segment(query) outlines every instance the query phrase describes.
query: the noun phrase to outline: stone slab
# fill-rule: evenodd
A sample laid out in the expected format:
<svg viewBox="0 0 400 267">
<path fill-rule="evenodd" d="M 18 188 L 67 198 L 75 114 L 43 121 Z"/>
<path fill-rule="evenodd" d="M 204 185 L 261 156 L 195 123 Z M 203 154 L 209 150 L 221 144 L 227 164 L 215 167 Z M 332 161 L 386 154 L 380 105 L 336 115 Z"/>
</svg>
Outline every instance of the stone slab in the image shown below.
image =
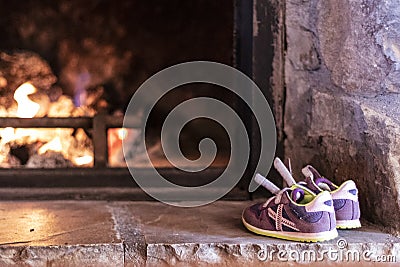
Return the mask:
<svg viewBox="0 0 400 267">
<path fill-rule="evenodd" d="M 148 202 L 127 203 L 125 208 L 130 210 L 131 216 L 136 222 L 137 226 L 145 237 L 147 249 L 147 265 L 151 266 L 170 265 L 178 266 L 203 265 L 213 264 L 227 266 L 236 266 L 249 264 L 262 266 L 266 264 L 285 265 L 289 262 L 280 261 L 277 255 L 278 251 L 294 251 L 298 253 L 309 251 L 321 254 L 323 250 L 338 249 L 337 242 L 347 242 L 349 251 L 354 250 L 361 252 L 371 249 L 377 255 L 395 255 L 400 262 L 400 239 L 389 234 L 383 233 L 376 228 L 370 225 L 364 227 L 359 230 L 345 231 L 339 231 L 339 237 L 335 240 L 313 244 L 287 241 L 255 235 L 246 230 L 241 223 L 241 211 L 252 202 L 247 201 L 239 202 L 218 201 L 209 205 L 195 208 L 181 208 L 169 206 L 160 203 Z M 257 257 L 260 250 L 275 251 L 270 260 L 261 260 Z M 314 262 L 324 266 L 338 263 L 326 256 L 323 260 Z M 362 264 L 369 264 L 365 260 Z"/>
<path fill-rule="evenodd" d="M 183 208 L 170 206 L 157 202 L 140 201 L 132 202 L 76 201 L 50 201 L 22 202 L 0 202 L 0 266 L 125 266 L 201 266 L 205 265 L 232 266 L 247 265 L 258 266 L 273 265 L 280 266 L 288 264 L 284 259 L 284 253 L 291 264 L 305 264 L 311 262 L 321 266 L 340 264 L 344 261 L 330 257 L 326 253 L 330 250 L 342 253 L 355 251 L 360 254 L 366 251 L 378 255 L 390 256 L 400 262 L 400 238 L 381 232 L 377 228 L 365 223 L 360 230 L 340 231 L 340 237 L 332 241 L 313 244 L 287 241 L 255 235 L 247 231 L 240 221 L 242 209 L 254 202 L 248 201 L 220 201 L 204 206 L 193 208 Z M 309 256 L 309 252 L 317 257 L 297 261 L 292 257 L 304 255 Z M 347 245 L 341 249 L 337 245 L 343 243 Z M 363 265 L 370 263 L 360 258 Z M 349 261 L 355 264 L 359 261 Z"/>
<path fill-rule="evenodd" d="M 105 266 L 113 262 L 117 265 L 123 266 L 124 252 L 123 244 L 114 227 L 114 222 L 103 202 L 79 202 L 67 201 L 23 202 L 11 201 L 9 202 L 0 202 L 0 266 L 9 265 L 44 266 L 80 266 L 84 265 Z"/>
<path fill-rule="evenodd" d="M 61 245 L 78 244 L 97 244 L 120 243 L 121 241 L 117 236 L 114 227 L 114 223 L 103 202 L 89 202 L 55 201 L 49 202 L 0 202 L 1 219 L 0 232 L 0 244 L 5 245 L 14 245 L 27 244 L 33 246 Z"/>
</svg>

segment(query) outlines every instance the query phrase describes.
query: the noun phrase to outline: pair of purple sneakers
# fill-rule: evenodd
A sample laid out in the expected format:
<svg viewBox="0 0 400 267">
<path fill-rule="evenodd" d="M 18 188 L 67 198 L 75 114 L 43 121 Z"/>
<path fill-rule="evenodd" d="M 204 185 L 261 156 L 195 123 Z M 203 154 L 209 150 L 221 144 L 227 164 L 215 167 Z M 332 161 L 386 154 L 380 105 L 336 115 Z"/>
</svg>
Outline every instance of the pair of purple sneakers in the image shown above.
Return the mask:
<svg viewBox="0 0 400 267">
<path fill-rule="evenodd" d="M 275 167 L 289 186 L 281 190 L 266 178 L 259 174 L 255 175 L 255 181 L 270 191 L 275 195 L 263 203 L 254 204 L 243 211 L 242 220 L 245 227 L 252 232 L 262 235 L 297 241 L 314 242 L 330 240 L 338 236 L 337 228 L 344 229 L 348 229 L 361 227 L 360 220 L 360 212 L 358 198 L 358 191 L 354 182 L 349 180 L 338 186 L 319 174 L 317 170 L 309 165 L 301 169 L 306 178 L 301 182 L 296 182 L 289 171 L 279 158 L 276 158 L 274 162 Z"/>
</svg>

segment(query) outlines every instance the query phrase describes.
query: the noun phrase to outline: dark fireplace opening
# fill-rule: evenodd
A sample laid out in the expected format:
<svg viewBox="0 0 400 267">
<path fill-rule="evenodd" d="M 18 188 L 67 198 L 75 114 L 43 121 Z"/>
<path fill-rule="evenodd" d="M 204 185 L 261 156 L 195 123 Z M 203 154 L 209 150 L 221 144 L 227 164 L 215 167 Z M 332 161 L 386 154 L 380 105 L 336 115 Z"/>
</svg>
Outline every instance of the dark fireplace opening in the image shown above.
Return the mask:
<svg viewBox="0 0 400 267">
<path fill-rule="evenodd" d="M 146 135 L 136 129 L 142 121 L 139 113 L 132 128 L 122 128 L 123 116 L 131 97 L 143 82 L 157 72 L 172 65 L 189 61 L 202 60 L 213 61 L 236 67 L 251 75 L 251 68 L 246 56 L 251 55 L 247 36 L 251 31 L 251 13 L 241 14 L 243 10 L 251 11 L 251 5 L 232 0 L 155 1 L 110 1 L 106 0 L 70 1 L 27 1 L 20 3 L 0 0 L 0 35 L 2 39 L 0 46 L 0 157 L 1 187 L 129 186 L 134 184 L 126 167 L 126 160 L 122 152 L 122 140 L 130 139 L 133 143 L 144 138 L 152 164 L 169 180 L 181 185 L 194 186 L 208 183 L 220 175 L 229 161 L 231 144 L 225 130 L 221 126 L 209 119 L 196 119 L 185 125 L 179 138 L 179 144 L 183 154 L 190 159 L 196 159 L 200 156 L 198 147 L 199 141 L 206 137 L 215 141 L 218 153 L 210 168 L 198 174 L 181 171 L 172 166 L 165 157 L 160 142 L 160 131 L 164 119 L 173 108 L 188 99 L 203 96 L 218 99 L 232 107 L 243 120 L 252 120 L 251 112 L 238 97 L 224 88 L 209 84 L 189 84 L 176 88 L 164 96 L 151 112 L 146 125 Z M 141 150 L 131 152 L 131 160 L 146 173 L 147 165 L 141 165 Z"/>
</svg>

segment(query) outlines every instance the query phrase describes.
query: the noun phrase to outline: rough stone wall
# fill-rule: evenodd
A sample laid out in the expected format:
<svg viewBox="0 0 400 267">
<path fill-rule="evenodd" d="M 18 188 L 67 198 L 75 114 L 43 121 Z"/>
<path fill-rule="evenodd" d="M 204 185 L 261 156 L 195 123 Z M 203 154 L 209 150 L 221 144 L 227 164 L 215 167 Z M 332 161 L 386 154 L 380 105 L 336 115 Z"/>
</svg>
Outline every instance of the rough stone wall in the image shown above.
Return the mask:
<svg viewBox="0 0 400 267">
<path fill-rule="evenodd" d="M 365 0 L 361 1 L 341 0 L 287 0 L 285 19 L 287 48 L 285 62 L 286 100 L 284 118 L 284 131 L 287 137 L 285 141 L 285 156 L 291 158 L 296 175 L 300 177 L 301 166 L 310 163 L 322 171 L 321 173 L 339 183 L 347 179 L 355 180 L 359 188 L 362 216 L 370 221 L 382 225 L 389 231 L 400 233 L 400 123 L 400 3 L 395 0 Z"/>
</svg>

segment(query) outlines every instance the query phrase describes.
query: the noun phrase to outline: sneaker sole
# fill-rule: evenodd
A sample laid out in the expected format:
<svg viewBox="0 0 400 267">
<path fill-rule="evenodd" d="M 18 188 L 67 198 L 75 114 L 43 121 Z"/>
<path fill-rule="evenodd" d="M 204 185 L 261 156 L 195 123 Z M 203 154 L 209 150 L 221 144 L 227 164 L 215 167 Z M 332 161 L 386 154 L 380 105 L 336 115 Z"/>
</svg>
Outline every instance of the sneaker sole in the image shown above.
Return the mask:
<svg viewBox="0 0 400 267">
<path fill-rule="evenodd" d="M 349 229 L 360 228 L 361 226 L 360 220 L 358 219 L 354 220 L 337 220 L 336 223 L 336 228 L 341 229 Z"/>
<path fill-rule="evenodd" d="M 245 227 L 250 231 L 257 234 L 270 237 L 294 241 L 309 242 L 317 242 L 330 240 L 335 238 L 339 235 L 336 229 L 331 230 L 317 233 L 306 233 L 292 232 L 278 231 L 280 232 L 274 231 L 261 229 L 251 225 L 245 221 L 245 220 L 242 216 L 242 221 Z"/>
</svg>

